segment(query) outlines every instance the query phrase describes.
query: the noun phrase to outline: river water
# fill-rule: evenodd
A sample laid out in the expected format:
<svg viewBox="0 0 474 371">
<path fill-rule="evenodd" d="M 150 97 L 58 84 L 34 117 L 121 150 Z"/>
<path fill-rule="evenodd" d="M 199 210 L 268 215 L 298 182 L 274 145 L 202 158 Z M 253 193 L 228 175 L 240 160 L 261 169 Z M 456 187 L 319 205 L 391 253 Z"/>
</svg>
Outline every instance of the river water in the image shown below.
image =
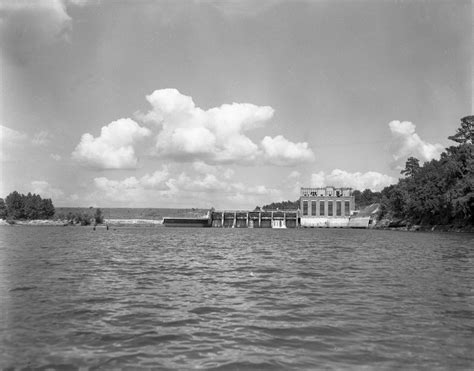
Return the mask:
<svg viewBox="0 0 474 371">
<path fill-rule="evenodd" d="M 470 234 L 413 233 L 390 231 L 333 229 L 178 229 L 158 227 L 118 228 L 109 230 L 84 227 L 17 227 L 1 226 L 0 234 L 0 367 L 70 369 L 148 368 L 161 369 L 255 370 L 371 369 L 473 369 L 474 362 L 474 236 Z"/>
</svg>

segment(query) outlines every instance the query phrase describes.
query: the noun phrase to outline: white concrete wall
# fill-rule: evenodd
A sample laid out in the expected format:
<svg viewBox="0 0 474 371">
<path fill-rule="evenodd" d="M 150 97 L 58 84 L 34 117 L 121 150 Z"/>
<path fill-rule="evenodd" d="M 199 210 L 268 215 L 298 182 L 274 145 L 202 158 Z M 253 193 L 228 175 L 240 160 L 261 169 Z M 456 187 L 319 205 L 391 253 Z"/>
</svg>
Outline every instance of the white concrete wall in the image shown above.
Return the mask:
<svg viewBox="0 0 474 371">
<path fill-rule="evenodd" d="M 348 218 L 350 217 L 335 217 L 331 218 L 321 217 L 301 217 L 301 226 L 304 227 L 332 228 L 369 228 L 370 217 Z"/>
<path fill-rule="evenodd" d="M 342 217 L 338 218 L 330 218 L 328 219 L 329 225 L 329 227 L 335 228 L 339 228 L 348 227 L 349 225 L 349 220 L 351 220 L 347 217 Z"/>
<path fill-rule="evenodd" d="M 327 222 L 328 218 L 319 218 L 301 217 L 301 226 L 304 227 L 326 227 L 328 226 Z"/>
<path fill-rule="evenodd" d="M 355 218 L 351 218 L 349 222 L 349 227 L 354 228 L 368 228 L 369 226 L 370 217 L 357 217 Z"/>
<path fill-rule="evenodd" d="M 301 217 L 301 226 L 304 227 L 333 227 L 331 228 L 338 227 L 349 227 L 349 218 L 347 217 L 334 218 L 316 217 Z"/>
</svg>

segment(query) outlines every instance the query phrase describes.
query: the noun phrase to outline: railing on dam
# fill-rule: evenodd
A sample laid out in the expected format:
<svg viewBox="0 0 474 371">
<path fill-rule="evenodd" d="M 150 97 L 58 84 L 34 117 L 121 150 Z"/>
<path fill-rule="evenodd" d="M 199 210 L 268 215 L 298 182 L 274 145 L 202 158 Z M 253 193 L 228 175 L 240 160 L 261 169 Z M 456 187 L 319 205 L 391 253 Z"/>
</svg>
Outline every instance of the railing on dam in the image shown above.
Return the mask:
<svg viewBox="0 0 474 371">
<path fill-rule="evenodd" d="M 300 219 L 299 210 L 290 210 L 286 211 L 276 210 L 248 211 L 236 210 L 228 211 L 213 211 L 210 213 L 211 223 L 211 227 L 223 228 L 294 228 L 299 227 Z"/>
</svg>

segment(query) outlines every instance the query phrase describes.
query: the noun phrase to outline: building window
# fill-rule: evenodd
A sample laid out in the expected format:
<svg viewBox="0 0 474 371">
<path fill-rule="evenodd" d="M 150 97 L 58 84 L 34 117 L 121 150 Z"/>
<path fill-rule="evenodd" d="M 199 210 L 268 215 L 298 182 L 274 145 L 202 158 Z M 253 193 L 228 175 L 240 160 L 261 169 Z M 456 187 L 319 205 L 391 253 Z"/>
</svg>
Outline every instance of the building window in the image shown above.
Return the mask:
<svg viewBox="0 0 474 371">
<path fill-rule="evenodd" d="M 350 214 L 350 201 L 346 201 L 344 202 L 345 206 L 345 215 L 349 216 Z"/>
<path fill-rule="evenodd" d="M 306 216 L 308 215 L 308 201 L 303 201 L 303 215 Z"/>
<path fill-rule="evenodd" d="M 316 216 L 316 201 L 311 201 L 311 214 L 312 216 Z"/>
<path fill-rule="evenodd" d="M 328 216 L 333 216 L 333 201 L 328 201 Z"/>
<path fill-rule="evenodd" d="M 336 216 L 342 216 L 342 205 L 341 201 L 336 201 Z"/>
<path fill-rule="evenodd" d="M 319 215 L 321 216 L 325 216 L 325 201 L 321 200 L 319 203 Z"/>
</svg>

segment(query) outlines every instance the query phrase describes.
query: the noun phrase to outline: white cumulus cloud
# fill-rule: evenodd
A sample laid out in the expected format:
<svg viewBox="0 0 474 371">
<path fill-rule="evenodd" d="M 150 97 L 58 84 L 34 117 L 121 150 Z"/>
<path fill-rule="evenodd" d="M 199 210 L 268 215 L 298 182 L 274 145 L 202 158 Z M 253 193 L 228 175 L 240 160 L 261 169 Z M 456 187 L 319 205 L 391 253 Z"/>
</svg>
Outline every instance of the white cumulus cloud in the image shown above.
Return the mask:
<svg viewBox="0 0 474 371">
<path fill-rule="evenodd" d="M 166 195 L 174 199 L 187 200 L 188 205 L 198 200 L 208 205 L 215 205 L 224 204 L 228 207 L 233 207 L 237 209 L 253 208 L 259 203 L 264 202 L 268 203 L 281 198 L 281 191 L 276 189 L 268 188 L 264 185 L 250 185 L 230 179 L 229 174 L 224 172 L 216 174 L 198 174 L 192 177 L 184 172 L 166 182 L 170 189 Z"/>
<path fill-rule="evenodd" d="M 28 136 L 24 133 L 10 128 L 5 126 L 0 125 L 0 162 L 5 162 L 15 160 L 16 157 L 15 154 L 18 150 L 22 151 L 26 148 L 22 148 L 27 145 Z"/>
<path fill-rule="evenodd" d="M 72 158 L 87 166 L 103 169 L 125 169 L 136 168 L 138 164 L 138 159 L 135 152 L 134 145 L 136 142 L 152 134 L 149 129 L 140 126 L 134 121 L 130 119 L 120 119 L 102 127 L 100 136 L 95 138 L 89 133 L 82 135 L 80 142 L 77 146 L 72 154 Z"/>
<path fill-rule="evenodd" d="M 202 161 L 195 161 L 192 165 L 193 169 L 198 173 L 203 174 L 216 174 L 220 168 L 221 167 L 216 166 L 212 166 Z"/>
<path fill-rule="evenodd" d="M 327 174 L 323 171 L 311 175 L 311 186 L 316 187 L 332 186 L 339 187 L 349 187 L 360 190 L 369 189 L 375 191 L 379 191 L 388 185 L 396 183 L 396 179 L 390 176 L 372 171 L 364 173 L 358 172 L 351 173 L 340 169 L 334 169 L 331 173 Z"/>
<path fill-rule="evenodd" d="M 155 154 L 183 161 L 201 161 L 213 163 L 231 163 L 235 162 L 248 163 L 263 156 L 268 162 L 277 165 L 286 165 L 313 159 L 314 156 L 306 143 L 292 143 L 280 135 L 275 138 L 265 137 L 260 146 L 248 137 L 247 132 L 262 126 L 273 117 L 274 111 L 271 106 L 259 106 L 248 103 L 238 103 L 226 104 L 206 110 L 197 107 L 191 97 L 181 94 L 177 89 L 159 89 L 146 97 L 153 108 L 148 112 L 137 117 L 159 129 L 156 139 Z"/>
<path fill-rule="evenodd" d="M 27 135 L 26 134 L 10 128 L 2 125 L 0 125 L 0 141 L 2 144 L 2 146 L 12 142 L 18 142 L 27 139 Z"/>
<path fill-rule="evenodd" d="M 222 175 L 225 179 L 229 179 L 233 177 L 234 173 L 235 173 L 234 170 L 224 165 L 210 165 L 202 161 L 195 161 L 192 165 L 192 167 L 195 172 L 199 174 L 205 174 Z"/>
<path fill-rule="evenodd" d="M 281 190 L 269 188 L 263 185 L 249 185 L 231 179 L 233 174 L 226 172 L 222 166 L 211 167 L 203 163 L 196 163 L 193 167 L 195 172 L 178 171 L 177 167 L 173 173 L 166 166 L 152 174 L 147 174 L 139 178 L 134 176 L 116 180 L 105 177 L 98 177 L 94 179 L 94 190 L 90 192 L 92 203 L 102 203 L 106 200 L 123 205 L 150 205 L 150 200 L 165 207 L 180 205 L 184 207 L 196 206 L 203 207 L 219 206 L 239 208 L 253 207 L 262 200 L 268 204 L 281 196 Z"/>
<path fill-rule="evenodd" d="M 139 183 L 143 188 L 148 189 L 156 189 L 161 190 L 166 189 L 166 182 L 169 176 L 169 172 L 167 167 L 163 166 L 161 170 L 156 170 L 152 175 L 147 174 L 140 178 Z"/>
<path fill-rule="evenodd" d="M 418 158 L 421 162 L 428 161 L 435 158 L 438 158 L 444 149 L 444 147 L 440 144 L 432 144 L 422 140 L 416 132 L 416 126 L 411 122 L 394 120 L 389 123 L 389 127 L 394 140 L 392 146 L 394 165 L 398 167 L 404 167 L 404 164 L 407 158 L 412 156 Z"/>
<path fill-rule="evenodd" d="M 152 106 L 152 110 L 145 115 L 147 120 L 161 125 L 162 129 L 156 139 L 156 150 L 158 154 L 184 160 L 190 160 L 203 159 L 215 162 L 229 162 L 254 158 L 258 153 L 258 146 L 245 136 L 244 132 L 258 126 L 272 117 L 273 109 L 267 106 L 261 107 L 251 104 L 225 104 L 219 107 L 212 108 L 206 111 L 196 106 L 191 97 L 183 95 L 177 89 L 160 89 L 147 96 L 147 99 Z"/>
<path fill-rule="evenodd" d="M 225 191 L 224 192 L 229 190 L 229 184 L 224 181 L 219 180 L 215 174 L 205 174 L 204 176 L 191 178 L 187 175 L 183 173 L 177 179 L 173 180 L 170 184 L 174 187 L 179 189 L 183 191 L 200 192 L 221 191 Z"/>
<path fill-rule="evenodd" d="M 294 143 L 289 141 L 281 135 L 279 135 L 274 138 L 267 136 L 262 140 L 262 145 L 264 152 L 265 159 L 270 163 L 273 164 L 285 166 L 297 165 L 303 162 L 309 162 L 313 161 L 315 157 L 313 151 L 311 150 L 306 142 L 298 143 Z"/>
<path fill-rule="evenodd" d="M 53 186 L 46 181 L 42 180 L 36 180 L 31 182 L 32 189 L 32 193 L 34 193 L 38 194 L 43 198 L 51 198 L 53 201 L 58 199 L 62 199 L 64 196 L 64 192 L 60 189 Z"/>
<path fill-rule="evenodd" d="M 160 192 L 168 189 L 167 183 L 169 176 L 169 172 L 168 167 L 164 166 L 160 169 L 151 174 L 146 174 L 139 178 L 134 176 L 126 178 L 122 180 L 113 180 L 106 177 L 100 177 L 94 178 L 94 184 L 96 189 L 100 191 L 103 197 L 114 201 L 131 202 L 142 200 L 157 191 Z"/>
<path fill-rule="evenodd" d="M 259 143 L 254 141 L 248 136 L 248 132 L 264 125 L 273 117 L 274 111 L 271 106 L 259 106 L 249 103 L 232 103 L 204 110 L 196 106 L 192 98 L 181 93 L 175 89 L 160 89 L 145 97 L 152 107 L 147 113 L 136 113 L 135 117 L 150 128 L 141 127 L 132 119 L 120 119 L 103 128 L 99 137 L 95 138 L 89 133 L 84 134 L 72 155 L 73 159 L 89 166 L 101 169 L 115 169 L 136 168 L 138 160 L 134 149 L 135 142 L 147 136 L 154 135 L 154 148 L 143 148 L 149 154 L 179 162 L 201 163 L 215 166 L 227 164 L 243 164 L 248 165 L 257 162 L 280 166 L 290 166 L 314 160 L 314 155 L 307 142 L 297 143 L 292 142 L 281 135 L 274 137 L 267 136 Z M 227 177 L 233 176 L 227 171 Z"/>
</svg>

